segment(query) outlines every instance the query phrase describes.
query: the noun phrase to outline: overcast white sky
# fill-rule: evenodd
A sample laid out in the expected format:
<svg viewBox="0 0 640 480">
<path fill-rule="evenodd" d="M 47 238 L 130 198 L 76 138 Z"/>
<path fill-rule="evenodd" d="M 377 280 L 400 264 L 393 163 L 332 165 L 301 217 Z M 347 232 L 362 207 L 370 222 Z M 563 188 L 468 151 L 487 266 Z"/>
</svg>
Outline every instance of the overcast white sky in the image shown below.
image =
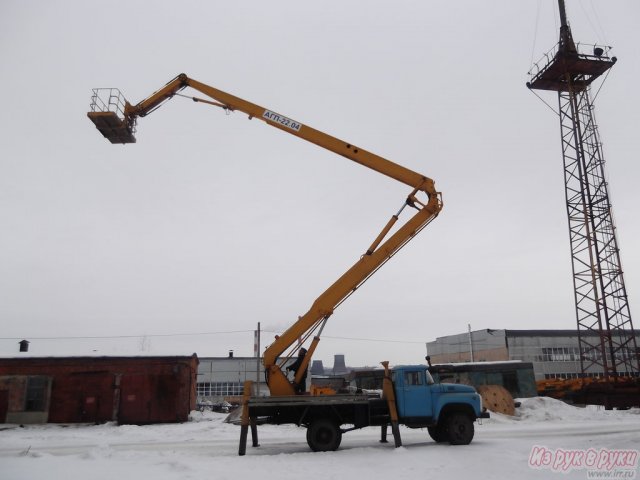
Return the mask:
<svg viewBox="0 0 640 480">
<path fill-rule="evenodd" d="M 42 1 L 4 0 L 0 5 L 0 57 L 2 61 L 0 124 L 0 355 L 14 354 L 18 338 L 30 339 L 33 354 L 135 353 L 225 355 L 230 348 L 238 355 L 253 354 L 253 329 L 261 321 L 264 345 L 306 311 L 313 300 L 360 256 L 408 193 L 407 187 L 255 120 L 178 98 L 139 122 L 137 145 L 113 146 L 100 135 L 86 116 L 93 87 L 117 87 L 135 104 L 181 72 L 383 156 L 434 179 L 446 202 L 442 214 L 331 317 L 316 356 L 330 366 L 335 353 L 344 353 L 350 365 L 423 361 L 426 341 L 472 328 L 575 328 L 575 323 L 558 120 L 525 86 L 528 68 L 558 41 L 556 1 L 402 1 L 248 2 Z M 597 99 L 597 111 L 632 314 L 640 309 L 640 230 L 638 176 L 640 2 L 566 1 L 575 40 L 612 45 L 618 60 Z M 51 337 L 122 336 L 116 339 L 52 339 Z"/>
</svg>

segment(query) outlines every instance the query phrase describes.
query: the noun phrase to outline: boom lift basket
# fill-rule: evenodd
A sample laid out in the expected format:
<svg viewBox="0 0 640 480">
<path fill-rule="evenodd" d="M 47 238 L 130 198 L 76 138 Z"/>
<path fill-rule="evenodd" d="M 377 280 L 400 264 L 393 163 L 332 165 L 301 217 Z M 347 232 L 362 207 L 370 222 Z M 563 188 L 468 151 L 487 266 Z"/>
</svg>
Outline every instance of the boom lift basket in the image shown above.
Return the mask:
<svg viewBox="0 0 640 480">
<path fill-rule="evenodd" d="M 93 94 L 91 100 L 90 111 L 86 114 L 104 137 L 114 144 L 120 144 L 135 143 L 136 117 L 126 117 L 125 112 L 126 100 L 119 90 L 115 88 L 98 88 L 93 90 Z"/>
</svg>

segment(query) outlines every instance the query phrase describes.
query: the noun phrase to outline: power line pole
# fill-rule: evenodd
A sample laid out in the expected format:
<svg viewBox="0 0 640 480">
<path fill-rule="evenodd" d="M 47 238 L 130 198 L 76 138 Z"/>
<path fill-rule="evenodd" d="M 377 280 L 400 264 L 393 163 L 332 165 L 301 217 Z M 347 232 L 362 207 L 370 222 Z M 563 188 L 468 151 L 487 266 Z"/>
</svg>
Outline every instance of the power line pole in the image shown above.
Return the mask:
<svg viewBox="0 0 640 480">
<path fill-rule="evenodd" d="M 260 374 L 261 356 L 260 354 L 261 350 L 260 346 L 261 326 L 260 321 L 257 324 L 257 329 L 254 335 L 254 351 L 256 358 L 256 393 L 255 391 L 256 396 L 260 396 Z"/>
</svg>

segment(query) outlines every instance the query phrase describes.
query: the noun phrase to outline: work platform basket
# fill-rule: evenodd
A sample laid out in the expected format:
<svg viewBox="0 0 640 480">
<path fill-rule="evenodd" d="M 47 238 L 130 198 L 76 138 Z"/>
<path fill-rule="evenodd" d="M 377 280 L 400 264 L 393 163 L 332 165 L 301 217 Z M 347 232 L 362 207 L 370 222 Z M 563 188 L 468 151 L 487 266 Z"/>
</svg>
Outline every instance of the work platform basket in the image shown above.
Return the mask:
<svg viewBox="0 0 640 480">
<path fill-rule="evenodd" d="M 136 119 L 137 118 L 125 115 L 126 100 L 119 90 L 115 88 L 98 88 L 93 90 L 93 94 L 91 100 L 90 110 L 87 115 L 95 125 L 102 135 L 114 144 L 120 144 L 135 143 Z"/>
</svg>

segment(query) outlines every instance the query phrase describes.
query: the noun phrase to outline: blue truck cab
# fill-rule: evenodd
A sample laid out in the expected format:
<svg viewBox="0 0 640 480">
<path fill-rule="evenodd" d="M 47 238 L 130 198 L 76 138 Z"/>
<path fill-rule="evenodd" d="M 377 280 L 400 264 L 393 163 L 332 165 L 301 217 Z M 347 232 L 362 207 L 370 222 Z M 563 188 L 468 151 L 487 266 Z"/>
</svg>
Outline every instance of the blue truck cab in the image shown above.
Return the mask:
<svg viewBox="0 0 640 480">
<path fill-rule="evenodd" d="M 481 397 L 472 386 L 459 384 L 435 383 L 426 365 L 405 365 L 394 367 L 391 372 L 399 423 L 411 428 L 427 428 L 430 435 L 436 442 L 449 442 L 455 445 L 463 445 L 471 442 L 474 435 L 474 421 L 479 418 L 488 418 L 490 414 L 483 408 Z"/>
</svg>

